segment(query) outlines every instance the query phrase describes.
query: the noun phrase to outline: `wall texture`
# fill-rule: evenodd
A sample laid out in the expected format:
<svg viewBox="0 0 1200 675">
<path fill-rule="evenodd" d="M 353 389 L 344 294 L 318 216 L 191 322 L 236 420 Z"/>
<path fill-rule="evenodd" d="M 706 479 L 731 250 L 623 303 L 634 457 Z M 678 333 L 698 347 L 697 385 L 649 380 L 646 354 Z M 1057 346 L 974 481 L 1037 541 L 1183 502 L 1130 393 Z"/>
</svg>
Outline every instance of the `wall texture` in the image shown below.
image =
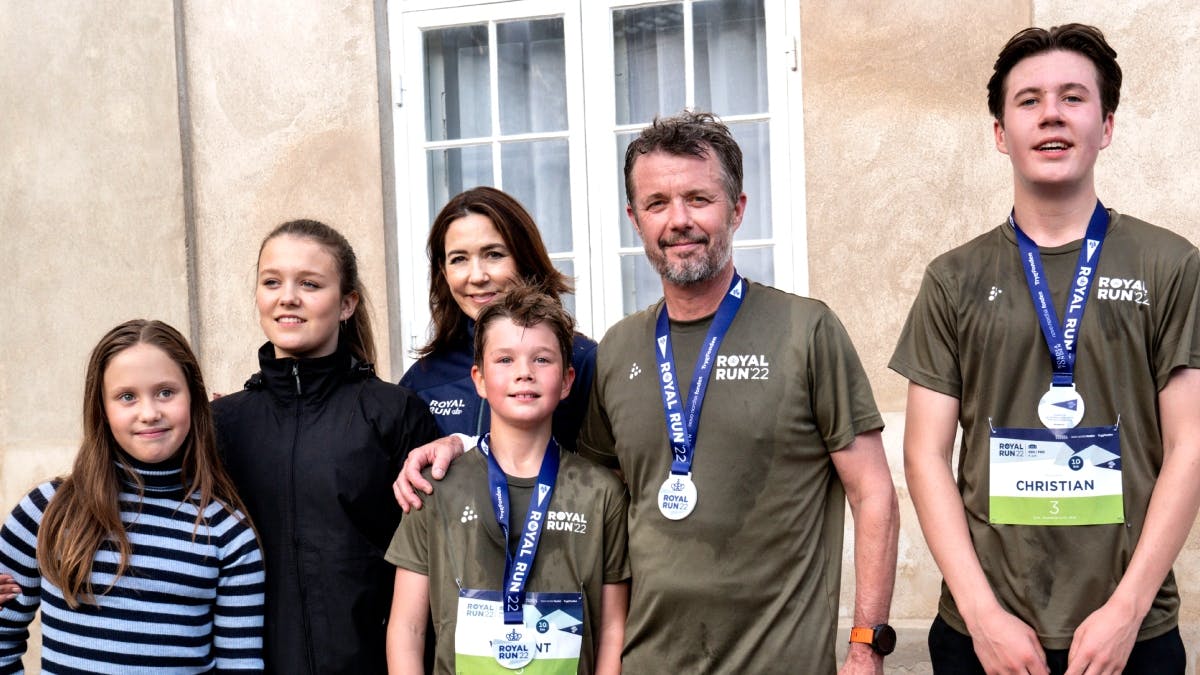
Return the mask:
<svg viewBox="0 0 1200 675">
<path fill-rule="evenodd" d="M 232 392 L 255 369 L 254 352 L 262 340 L 253 309 L 254 262 L 261 236 L 284 219 L 312 216 L 344 231 L 358 250 L 381 346 L 388 344 L 387 317 L 398 309 L 387 293 L 386 229 L 378 99 L 376 0 L 234 2 L 49 0 L 37 4 L 0 1 L 0 268 L 6 271 L 0 303 L 0 512 L 5 513 L 35 482 L 68 469 L 80 434 L 79 405 L 85 359 L 101 333 L 132 316 L 159 317 L 185 330 L 198 346 L 211 390 Z M 1104 202 L 1200 241 L 1193 205 L 1200 183 L 1190 122 L 1200 102 L 1200 80 L 1191 76 L 1200 57 L 1200 6 L 1148 0 L 1112 4 L 1057 0 L 999 0 L 992 2 L 851 0 L 835 3 L 801 3 L 810 287 L 842 316 L 865 361 L 888 424 L 885 434 L 903 517 L 894 617 L 904 641 L 889 671 L 928 672 L 922 645 L 940 582 L 907 498 L 900 459 L 905 383 L 885 367 L 926 263 L 935 255 L 999 223 L 1012 200 L 1009 161 L 994 149 L 984 90 L 994 56 L 1007 37 L 1022 27 L 1078 20 L 1102 26 L 1118 50 L 1126 81 L 1112 146 L 1101 155 L 1097 182 Z M 1184 596 L 1184 629 L 1193 655 L 1200 646 L 1200 541 L 1193 536 L 1175 568 Z M 850 574 L 843 588 L 843 618 L 848 621 L 853 589 Z M 390 370 L 385 348 L 381 372 Z"/>
<path fill-rule="evenodd" d="M 50 2 L 37 4 L 1 3 L 0 13 L 0 84 L 5 112 L 0 117 L 0 263 L 8 280 L 0 294 L 4 319 L 0 370 L 0 503 L 6 511 L 35 480 L 67 469 L 80 433 L 80 396 L 84 365 L 92 345 L 114 324 L 136 315 L 158 317 L 186 329 L 188 322 L 186 263 L 183 239 L 179 141 L 170 3 L 139 4 L 114 13 L 101 3 Z"/>
</svg>

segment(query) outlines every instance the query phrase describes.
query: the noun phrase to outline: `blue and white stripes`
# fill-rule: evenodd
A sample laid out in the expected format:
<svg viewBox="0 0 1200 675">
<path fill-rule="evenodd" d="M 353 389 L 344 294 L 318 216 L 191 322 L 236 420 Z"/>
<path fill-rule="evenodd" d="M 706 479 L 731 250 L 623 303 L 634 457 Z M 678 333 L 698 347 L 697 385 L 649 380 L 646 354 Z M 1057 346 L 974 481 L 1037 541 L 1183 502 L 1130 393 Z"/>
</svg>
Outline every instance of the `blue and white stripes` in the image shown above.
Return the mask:
<svg viewBox="0 0 1200 675">
<path fill-rule="evenodd" d="M 199 673 L 262 669 L 264 575 L 261 551 L 250 527 L 215 502 L 208 506 L 200 528 L 195 527 L 196 504 L 183 501 L 179 470 L 140 472 L 147 485 L 141 502 L 132 485 L 121 493 L 121 515 L 134 552 L 129 566 L 111 590 L 120 555 L 114 547 L 101 547 L 93 565 L 92 580 L 98 606 L 84 603 L 74 610 L 68 608 L 59 588 L 40 577 L 35 557 L 37 534 L 43 512 L 57 489 L 54 483 L 41 484 L 21 501 L 0 531 L 0 568 L 11 571 L 24 592 L 0 610 L 0 674 L 22 672 L 21 658 L 28 635 L 27 628 L 40 604 L 42 612 L 42 667 L 44 673 Z"/>
</svg>

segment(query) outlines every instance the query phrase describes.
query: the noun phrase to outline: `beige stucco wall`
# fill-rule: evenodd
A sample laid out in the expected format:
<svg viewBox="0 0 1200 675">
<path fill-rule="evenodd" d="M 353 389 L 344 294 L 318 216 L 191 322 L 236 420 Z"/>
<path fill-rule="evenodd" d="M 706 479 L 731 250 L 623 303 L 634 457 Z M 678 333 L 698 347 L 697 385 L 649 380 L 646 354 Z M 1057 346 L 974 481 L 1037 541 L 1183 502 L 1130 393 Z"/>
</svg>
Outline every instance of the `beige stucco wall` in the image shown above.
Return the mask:
<svg viewBox="0 0 1200 675">
<path fill-rule="evenodd" d="M 234 391 L 254 368 L 253 352 L 261 340 L 252 305 L 254 255 L 263 234 L 283 219 L 312 216 L 341 228 L 356 246 L 372 298 L 380 347 L 388 344 L 387 315 L 399 309 L 388 296 L 374 11 L 371 1 L 183 2 L 187 125 L 180 139 L 174 2 L 162 0 L 132 3 L 50 0 L 39 4 L 0 1 L 0 268 L 6 271 L 0 302 L 0 512 L 6 512 L 34 482 L 67 469 L 79 436 L 79 402 L 86 354 L 105 329 L 132 315 L 162 318 L 194 335 L 211 389 Z M 1096 173 L 1105 203 L 1200 239 L 1200 224 L 1191 218 L 1200 175 L 1190 161 L 1196 142 L 1189 123 L 1200 99 L 1200 80 L 1191 77 L 1200 49 L 1200 6 L 1140 0 L 1114 4 L 1038 0 L 893 2 L 854 0 L 801 4 L 810 289 L 840 313 L 860 349 L 888 423 L 885 434 L 903 517 L 894 617 L 908 643 L 891 663 L 895 672 L 923 672 L 923 631 L 934 610 L 939 580 L 907 498 L 900 460 L 905 384 L 884 367 L 927 260 L 999 222 L 1011 201 L 1009 164 L 994 148 L 983 90 L 995 52 L 1012 32 L 1032 22 L 1044 25 L 1077 19 L 1102 25 L 1119 52 L 1126 80 L 1112 147 L 1103 153 Z M 1184 597 L 1184 628 L 1194 655 L 1200 648 L 1200 542 L 1193 536 L 1176 567 Z M 184 166 L 191 168 L 195 248 L 188 250 Z M 843 617 L 849 616 L 851 576 L 843 588 Z"/>
<path fill-rule="evenodd" d="M 177 117 L 170 3 L 138 4 L 116 15 L 98 3 L 63 2 L 0 4 L 0 90 L 5 112 L 0 116 L 0 266 L 8 280 L 0 294 L 3 317 L 0 370 L 0 504 L 5 512 L 36 478 L 66 470 L 80 431 L 80 399 L 85 361 L 93 344 L 113 324 L 134 316 L 155 316 L 186 329 L 188 316 Z"/>
</svg>

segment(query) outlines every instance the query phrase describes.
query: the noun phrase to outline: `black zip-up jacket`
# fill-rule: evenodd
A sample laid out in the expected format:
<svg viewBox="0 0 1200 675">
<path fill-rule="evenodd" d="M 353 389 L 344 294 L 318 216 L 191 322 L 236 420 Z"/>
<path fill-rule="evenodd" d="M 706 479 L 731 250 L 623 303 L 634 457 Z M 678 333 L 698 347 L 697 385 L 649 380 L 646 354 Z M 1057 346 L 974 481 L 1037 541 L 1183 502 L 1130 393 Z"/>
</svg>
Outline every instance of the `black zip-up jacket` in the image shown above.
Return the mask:
<svg viewBox="0 0 1200 675">
<path fill-rule="evenodd" d="M 441 436 L 425 404 L 407 389 L 379 380 L 371 365 L 356 362 L 343 344 L 333 355 L 311 359 L 276 358 L 270 342 L 259 349 L 260 372 L 249 378 L 243 391 L 219 398 L 213 405 L 218 439 L 227 467 L 262 539 L 266 567 L 265 660 L 267 672 L 287 674 L 386 673 L 385 636 L 395 570 L 383 557 L 402 514 L 390 487 L 410 449 Z"/>
</svg>

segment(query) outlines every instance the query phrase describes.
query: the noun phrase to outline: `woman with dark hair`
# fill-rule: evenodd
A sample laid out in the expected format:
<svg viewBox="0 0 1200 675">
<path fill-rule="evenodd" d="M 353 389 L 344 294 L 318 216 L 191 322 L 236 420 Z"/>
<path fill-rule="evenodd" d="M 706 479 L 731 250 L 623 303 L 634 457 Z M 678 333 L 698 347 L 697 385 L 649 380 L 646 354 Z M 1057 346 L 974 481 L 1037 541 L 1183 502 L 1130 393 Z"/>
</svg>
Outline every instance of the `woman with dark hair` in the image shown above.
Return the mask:
<svg viewBox="0 0 1200 675">
<path fill-rule="evenodd" d="M 491 187 L 475 187 L 452 198 L 437 215 L 430 230 L 427 251 L 430 262 L 430 285 L 429 302 L 432 319 L 432 338 L 418 353 L 422 358 L 407 371 L 400 382 L 428 404 L 442 433 L 477 437 L 489 431 L 488 404 L 477 395 L 470 373 L 474 358 L 473 338 L 476 318 L 481 309 L 517 282 L 536 285 L 557 300 L 574 289 L 569 279 L 553 266 L 537 227 L 527 210 L 512 196 Z M 577 332 L 573 340 L 572 361 L 576 376 L 570 395 L 560 403 L 553 417 L 553 435 L 561 445 L 574 452 L 578 433 L 585 414 L 595 367 L 596 342 Z M 473 443 L 465 443 L 465 449 L 473 448 Z"/>
<path fill-rule="evenodd" d="M 218 438 L 230 473 L 261 533 L 266 564 L 265 666 L 270 673 L 385 673 L 385 635 L 395 569 L 382 558 L 402 515 L 388 486 L 410 449 L 437 437 L 437 427 L 422 403 L 408 390 L 376 377 L 371 324 L 353 250 L 340 232 L 310 219 L 281 224 L 266 237 L 259 251 L 255 297 L 260 324 L 268 340 L 258 352 L 261 370 L 248 380 L 243 391 L 219 398 L 213 405 Z"/>
</svg>

